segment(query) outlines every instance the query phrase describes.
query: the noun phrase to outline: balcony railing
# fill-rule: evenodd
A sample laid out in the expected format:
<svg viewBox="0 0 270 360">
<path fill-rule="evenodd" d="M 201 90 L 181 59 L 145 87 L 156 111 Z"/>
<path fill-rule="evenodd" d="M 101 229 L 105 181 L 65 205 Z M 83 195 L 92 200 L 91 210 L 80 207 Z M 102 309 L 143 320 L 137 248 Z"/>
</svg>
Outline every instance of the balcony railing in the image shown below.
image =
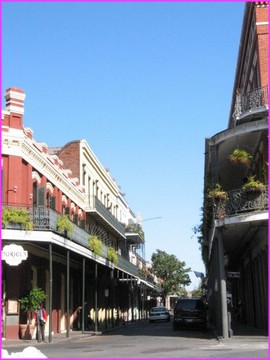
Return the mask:
<svg viewBox="0 0 270 360">
<path fill-rule="evenodd" d="M 24 206 L 7 206 L 3 205 L 3 209 L 6 208 L 23 208 L 27 210 L 29 214 L 30 218 L 33 223 L 33 230 L 45 230 L 57 232 L 57 219 L 60 214 L 53 210 L 47 207 L 43 206 L 28 207 Z M 88 241 L 90 234 L 86 231 L 75 224 L 74 223 L 74 228 L 70 237 L 70 240 L 75 242 L 87 248 L 88 248 Z M 139 269 L 134 265 L 124 258 L 118 254 L 118 262 L 117 267 L 125 271 L 130 273 L 134 276 L 139 277 Z M 103 244 L 102 254 L 101 257 L 107 259 L 107 247 Z M 17 226 L 16 229 L 20 229 Z"/>
<path fill-rule="evenodd" d="M 253 191 L 246 191 L 242 189 L 233 190 L 228 192 L 228 199 L 225 201 L 220 201 L 215 204 L 214 211 L 214 216 L 216 219 L 248 212 L 268 210 L 268 186 L 264 186 L 264 190 L 259 192 Z"/>
<path fill-rule="evenodd" d="M 235 121 L 236 121 L 249 114 L 250 113 L 256 112 L 261 109 L 265 111 L 267 104 L 268 106 L 268 88 L 266 85 L 265 87 L 259 88 L 247 93 L 243 94 L 237 94 L 234 109 L 233 117 Z"/>
<path fill-rule="evenodd" d="M 102 203 L 96 196 L 89 196 L 87 206 L 87 211 L 97 215 L 98 217 L 99 218 L 105 220 L 106 223 L 124 237 L 125 235 L 125 229 L 124 225 L 117 220 L 113 215 Z"/>
</svg>

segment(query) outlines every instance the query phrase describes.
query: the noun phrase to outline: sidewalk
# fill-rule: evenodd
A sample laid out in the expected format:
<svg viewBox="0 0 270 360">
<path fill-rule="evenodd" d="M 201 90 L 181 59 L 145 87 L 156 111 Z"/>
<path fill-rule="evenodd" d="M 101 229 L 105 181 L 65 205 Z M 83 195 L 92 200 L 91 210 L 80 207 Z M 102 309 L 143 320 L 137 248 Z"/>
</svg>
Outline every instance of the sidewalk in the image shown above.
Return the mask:
<svg viewBox="0 0 270 360">
<path fill-rule="evenodd" d="M 240 324 L 234 326 L 233 332 L 233 336 L 226 339 L 222 337 L 217 336 L 218 341 L 222 344 L 226 346 L 235 347 L 245 346 L 260 347 L 268 348 L 268 334 L 264 331 L 259 330 L 255 328 L 246 325 Z"/>
<path fill-rule="evenodd" d="M 105 333 L 114 331 L 120 328 L 123 328 L 127 326 L 131 326 L 135 325 L 139 322 L 138 321 L 128 322 L 123 325 L 117 327 L 105 329 L 96 332 L 92 331 L 85 330 L 83 334 L 81 330 L 70 330 L 68 338 L 65 332 L 52 334 L 52 341 L 50 342 L 47 334 L 45 337 L 47 345 L 49 343 L 57 343 L 65 341 L 69 341 L 70 339 L 100 336 Z M 7 349 L 11 347 L 22 347 L 33 346 L 38 347 L 44 345 L 44 342 L 38 343 L 38 341 L 34 339 L 30 340 L 26 340 L 16 339 L 10 340 L 2 339 L 1 346 L 2 349 Z"/>
</svg>

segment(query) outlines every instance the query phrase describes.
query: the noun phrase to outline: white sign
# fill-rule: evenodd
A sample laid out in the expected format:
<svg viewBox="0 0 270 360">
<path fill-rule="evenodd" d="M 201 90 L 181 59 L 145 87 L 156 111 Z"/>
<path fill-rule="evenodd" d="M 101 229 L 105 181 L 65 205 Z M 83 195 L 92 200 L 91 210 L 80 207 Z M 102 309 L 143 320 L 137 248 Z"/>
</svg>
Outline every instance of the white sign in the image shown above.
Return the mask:
<svg viewBox="0 0 270 360">
<path fill-rule="evenodd" d="M 22 261 L 27 259 L 28 255 L 28 251 L 25 251 L 22 246 L 20 246 L 15 244 L 11 244 L 9 245 L 5 245 L 2 251 L 2 260 L 5 260 L 7 264 L 12 265 L 10 266 L 15 266 L 19 265 Z"/>
<path fill-rule="evenodd" d="M 230 278 L 240 278 L 240 272 L 228 272 L 227 277 Z"/>
</svg>

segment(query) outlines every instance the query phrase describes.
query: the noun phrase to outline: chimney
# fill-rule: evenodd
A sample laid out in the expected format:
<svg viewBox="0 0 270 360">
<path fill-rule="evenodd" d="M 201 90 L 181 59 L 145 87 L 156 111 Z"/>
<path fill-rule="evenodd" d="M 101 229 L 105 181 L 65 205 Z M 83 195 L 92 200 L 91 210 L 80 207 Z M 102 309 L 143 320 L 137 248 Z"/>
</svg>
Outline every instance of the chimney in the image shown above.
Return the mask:
<svg viewBox="0 0 270 360">
<path fill-rule="evenodd" d="M 11 87 L 6 90 L 6 92 L 4 96 L 6 100 L 6 106 L 5 110 L 10 113 L 9 126 L 11 128 L 22 129 L 23 127 L 23 120 L 22 122 L 24 111 L 24 106 L 25 94 L 23 90 L 18 88 L 12 87 Z"/>
</svg>

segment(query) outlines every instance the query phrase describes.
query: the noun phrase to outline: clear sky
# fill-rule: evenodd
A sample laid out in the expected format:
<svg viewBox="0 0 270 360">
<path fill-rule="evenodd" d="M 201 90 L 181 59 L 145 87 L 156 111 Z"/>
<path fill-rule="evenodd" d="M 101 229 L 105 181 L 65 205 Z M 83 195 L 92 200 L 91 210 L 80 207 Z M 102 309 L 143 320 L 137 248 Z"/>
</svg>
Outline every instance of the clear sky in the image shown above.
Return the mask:
<svg viewBox="0 0 270 360">
<path fill-rule="evenodd" d="M 13 2 L 2 4 L 2 96 L 10 85 L 21 88 L 26 92 L 24 125 L 33 129 L 35 140 L 44 142 L 49 146 L 61 146 L 72 140 L 85 139 L 101 162 L 118 182 L 132 210 L 144 220 L 155 217 L 162 217 L 144 222 L 146 260 L 150 260 L 152 253 L 159 249 L 175 256 L 193 270 L 205 272 L 197 239 L 192 229 L 200 223 L 203 197 L 204 157 L 204 139 L 227 128 L 244 10 L 244 2 L 51 2 Z M 191 290 L 198 285 L 199 279 L 191 272 Z"/>
</svg>

